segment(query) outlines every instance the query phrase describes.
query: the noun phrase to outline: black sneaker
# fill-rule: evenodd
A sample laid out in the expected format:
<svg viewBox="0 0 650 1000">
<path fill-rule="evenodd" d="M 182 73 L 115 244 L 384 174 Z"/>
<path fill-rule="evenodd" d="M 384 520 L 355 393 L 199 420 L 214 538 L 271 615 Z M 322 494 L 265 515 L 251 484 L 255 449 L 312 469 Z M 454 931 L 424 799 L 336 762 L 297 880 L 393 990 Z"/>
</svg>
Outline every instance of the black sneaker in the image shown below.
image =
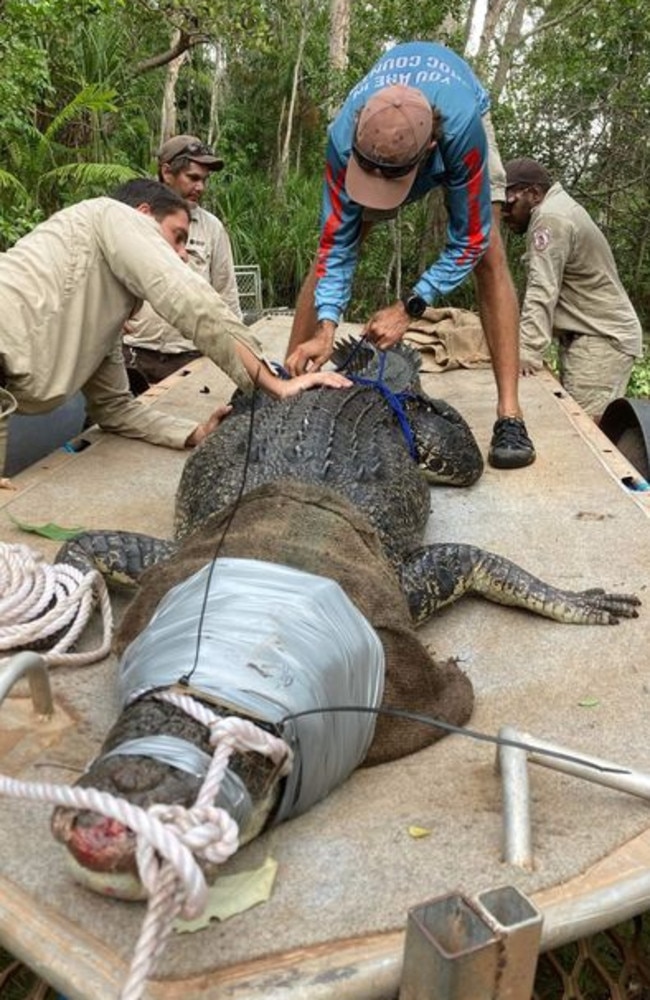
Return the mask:
<svg viewBox="0 0 650 1000">
<path fill-rule="evenodd" d="M 524 467 L 534 462 L 536 455 L 534 447 L 529 437 L 523 419 L 511 417 L 505 417 L 497 420 L 494 425 L 492 438 L 488 455 L 488 461 L 494 468 L 509 469 Z"/>
</svg>

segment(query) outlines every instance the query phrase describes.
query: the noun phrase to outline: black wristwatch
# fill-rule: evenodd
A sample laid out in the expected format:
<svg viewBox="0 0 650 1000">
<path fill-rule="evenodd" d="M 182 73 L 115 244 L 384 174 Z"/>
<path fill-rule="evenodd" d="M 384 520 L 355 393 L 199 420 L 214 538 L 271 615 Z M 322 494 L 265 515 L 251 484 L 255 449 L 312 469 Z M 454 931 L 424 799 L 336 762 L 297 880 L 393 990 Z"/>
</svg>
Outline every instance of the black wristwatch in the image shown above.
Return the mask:
<svg viewBox="0 0 650 1000">
<path fill-rule="evenodd" d="M 418 294 L 412 290 L 403 296 L 401 300 L 408 315 L 414 318 L 420 318 L 427 307 L 427 302 Z"/>
</svg>

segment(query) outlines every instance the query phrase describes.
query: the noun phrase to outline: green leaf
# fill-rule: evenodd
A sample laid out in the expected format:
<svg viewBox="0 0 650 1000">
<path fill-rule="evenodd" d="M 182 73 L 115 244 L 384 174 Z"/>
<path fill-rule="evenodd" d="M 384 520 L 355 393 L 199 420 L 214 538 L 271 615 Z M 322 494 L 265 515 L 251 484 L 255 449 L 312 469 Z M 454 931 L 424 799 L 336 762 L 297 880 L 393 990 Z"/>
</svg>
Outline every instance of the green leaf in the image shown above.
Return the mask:
<svg viewBox="0 0 650 1000">
<path fill-rule="evenodd" d="M 58 541 L 66 541 L 75 537 L 86 530 L 82 527 L 66 528 L 53 523 L 49 523 L 42 525 L 32 525 L 22 522 L 10 515 L 10 519 L 20 530 Z"/>
<path fill-rule="evenodd" d="M 262 866 L 257 869 L 227 876 L 220 876 L 208 891 L 208 899 L 205 909 L 199 918 L 187 921 L 179 919 L 174 922 L 174 928 L 177 933 L 190 933 L 207 927 L 212 919 L 225 920 L 232 916 L 265 902 L 270 898 L 277 872 L 278 864 L 273 858 L 267 857 Z"/>
<path fill-rule="evenodd" d="M 590 708 L 598 706 L 600 703 L 599 699 L 592 697 L 585 697 L 578 702 L 578 707 L 583 707 Z"/>
</svg>

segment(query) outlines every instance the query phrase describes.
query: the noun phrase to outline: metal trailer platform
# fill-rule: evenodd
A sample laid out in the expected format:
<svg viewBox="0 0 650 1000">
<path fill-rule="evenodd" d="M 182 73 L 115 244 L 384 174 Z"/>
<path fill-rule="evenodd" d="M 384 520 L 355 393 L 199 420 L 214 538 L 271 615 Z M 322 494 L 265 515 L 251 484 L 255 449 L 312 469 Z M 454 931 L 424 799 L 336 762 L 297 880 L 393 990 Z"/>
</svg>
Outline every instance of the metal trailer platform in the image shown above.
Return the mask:
<svg viewBox="0 0 650 1000">
<path fill-rule="evenodd" d="M 172 937 L 146 993 L 157 1000 L 255 1000 L 378 1000 L 397 994 L 408 910 L 440 894 L 460 892 L 473 896 L 507 884 L 514 886 L 544 912 L 543 949 L 650 908 L 650 813 L 644 800 L 541 767 L 530 769 L 533 869 L 503 862 L 503 793 L 493 746 L 452 735 L 428 750 L 379 768 L 361 771 L 306 815 L 281 826 L 242 850 L 227 866 L 228 872 L 255 868 L 270 854 L 280 866 L 270 902 L 200 932 Z M 437 657 L 456 656 L 474 683 L 477 701 L 471 727 L 495 735 L 502 725 L 641 771 L 650 771 L 647 743 L 650 545 L 649 530 L 650 493 L 632 492 L 623 483 L 636 472 L 547 373 L 522 381 L 522 402 L 539 457 L 530 468 L 505 473 L 490 468 L 472 489 L 432 488 L 429 539 L 473 542 L 509 557 L 550 582 L 575 590 L 597 585 L 638 594 L 646 601 L 639 619 L 608 628 L 561 625 L 475 599 L 463 599 L 421 630 Z M 145 905 L 100 898 L 75 885 L 67 871 L 63 851 L 49 836 L 49 806 L 6 798 L 0 810 L 0 942 L 72 1000 L 109 1000 L 120 992 L 143 919 Z M 171 532 L 174 494 L 185 454 L 92 431 L 84 435 L 91 445 L 77 455 L 59 451 L 15 477 L 16 491 L 0 491 L 0 541 L 29 544 L 51 560 L 58 544 L 20 531 L 14 522 L 139 530 L 164 536 Z M 0 709 L 0 771 L 27 780 L 69 783 L 94 753 L 115 712 L 113 658 L 92 666 L 51 671 L 57 712 L 48 723 L 34 720 L 26 686 L 15 688 Z M 149 392 L 156 406 L 202 419 L 231 392 L 229 380 L 203 359 Z M 489 369 L 424 376 L 427 391 L 452 401 L 467 417 L 486 452 L 494 416 L 494 383 Z M 255 325 L 271 357 L 282 358 L 290 318 L 278 317 Z M 100 627 L 92 622 L 81 645 L 96 644 Z M 429 833 L 416 839 L 408 832 L 416 825 Z M 118 614 L 125 598 L 115 598 Z"/>
</svg>

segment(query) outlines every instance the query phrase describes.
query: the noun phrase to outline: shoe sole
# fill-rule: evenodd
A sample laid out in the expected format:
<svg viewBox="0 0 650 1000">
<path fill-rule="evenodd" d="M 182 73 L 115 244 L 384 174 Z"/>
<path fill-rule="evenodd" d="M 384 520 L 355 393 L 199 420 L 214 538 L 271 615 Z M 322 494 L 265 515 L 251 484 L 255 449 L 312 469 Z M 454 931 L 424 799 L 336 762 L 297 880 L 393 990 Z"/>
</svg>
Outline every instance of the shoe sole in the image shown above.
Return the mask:
<svg viewBox="0 0 650 1000">
<path fill-rule="evenodd" d="M 488 455 L 488 462 L 492 467 L 500 469 L 512 469 L 525 467 L 533 463 L 536 458 L 536 454 L 533 450 L 531 453 L 516 453 L 499 455 L 490 453 Z"/>
</svg>

